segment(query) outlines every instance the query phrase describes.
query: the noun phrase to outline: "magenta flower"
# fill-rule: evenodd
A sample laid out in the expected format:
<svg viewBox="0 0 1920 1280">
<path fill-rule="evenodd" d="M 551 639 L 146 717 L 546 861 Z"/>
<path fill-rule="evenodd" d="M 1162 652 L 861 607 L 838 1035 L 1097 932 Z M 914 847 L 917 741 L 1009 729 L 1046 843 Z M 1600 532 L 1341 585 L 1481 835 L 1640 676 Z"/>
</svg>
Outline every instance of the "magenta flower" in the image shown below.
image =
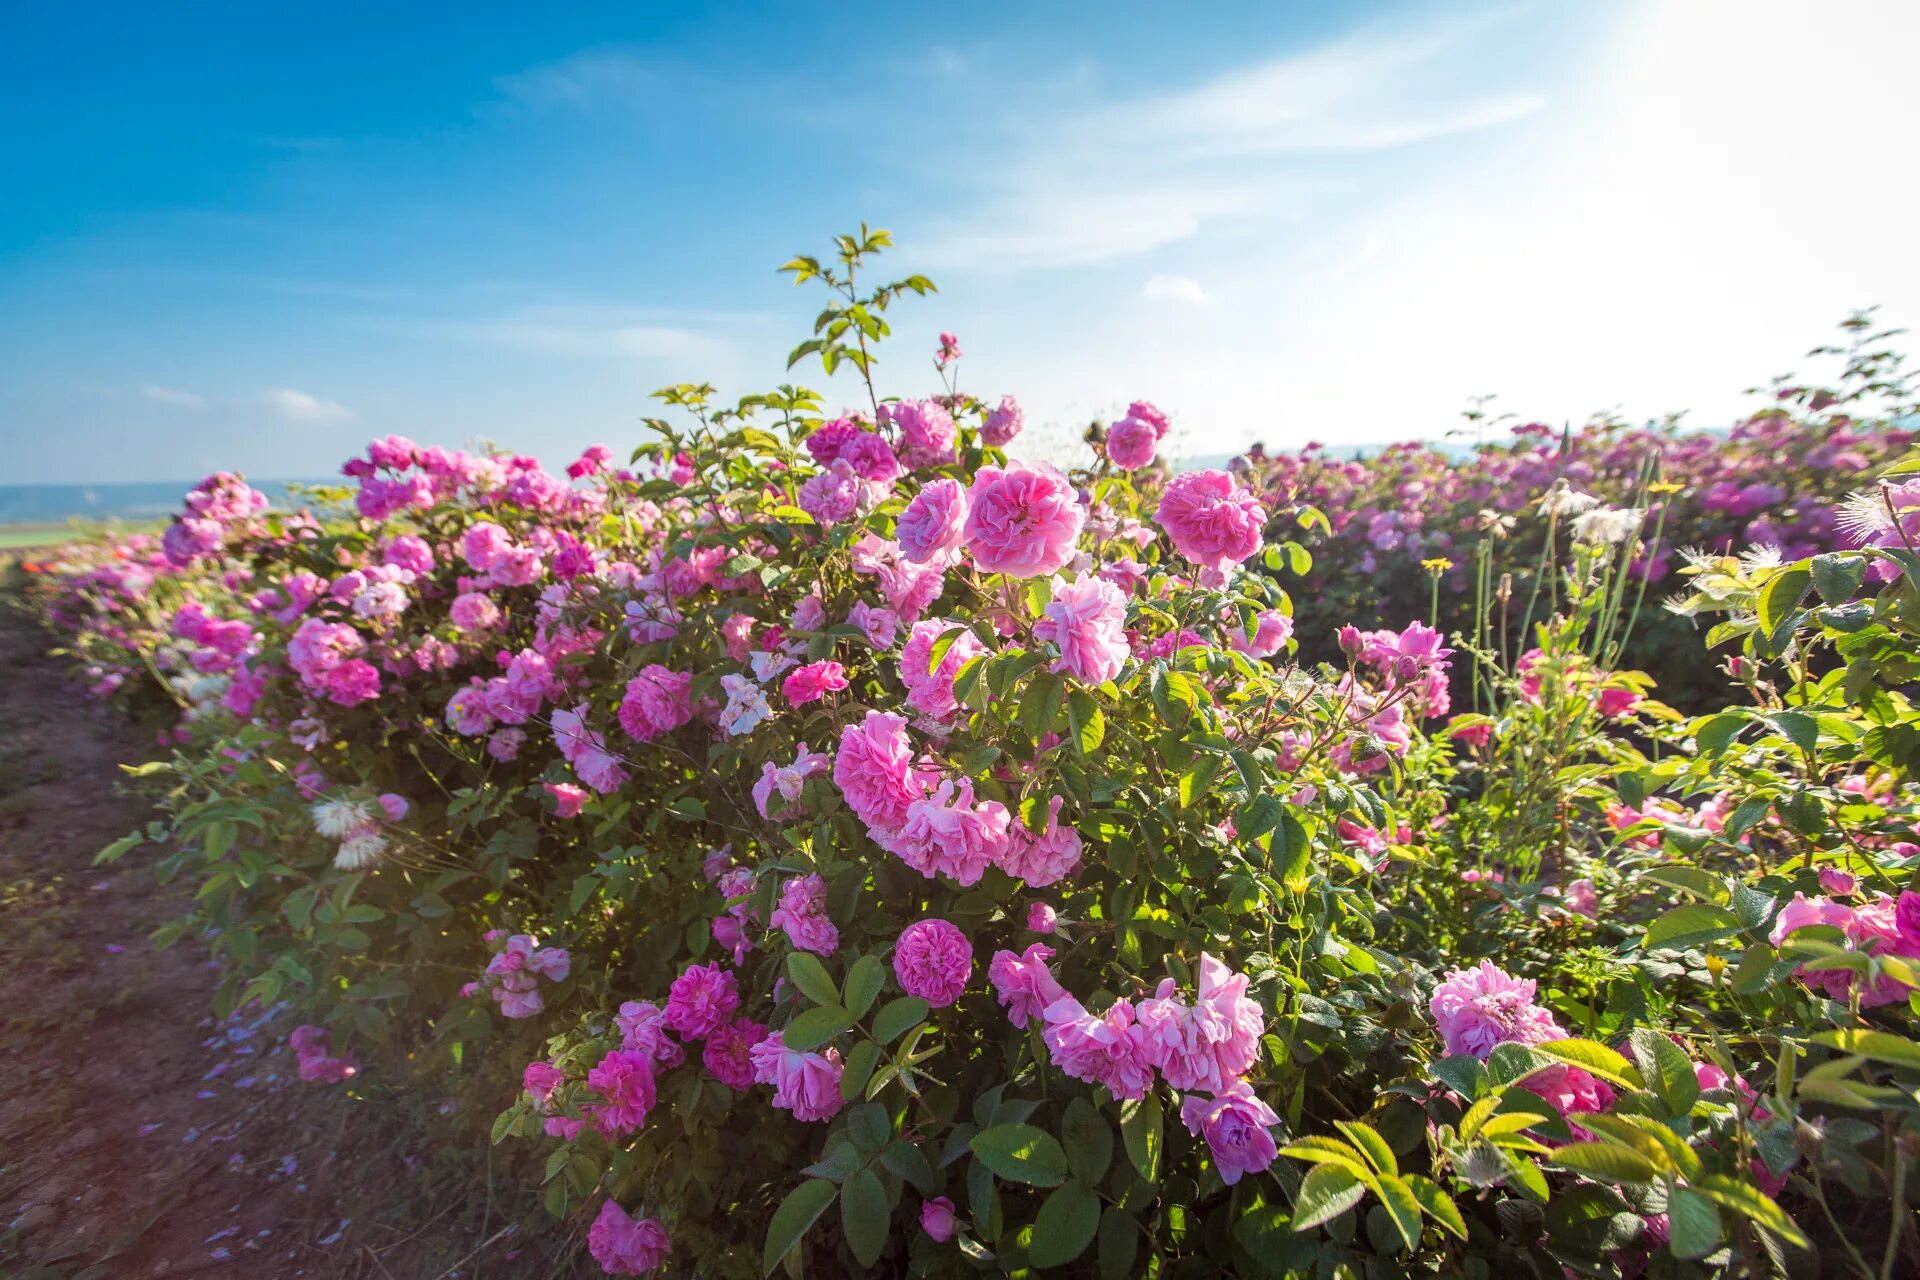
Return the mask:
<svg viewBox="0 0 1920 1280">
<path fill-rule="evenodd" d="M 1260 550 L 1267 513 L 1253 493 L 1236 486 L 1229 475 L 1214 470 L 1181 473 L 1168 485 L 1156 513 L 1156 520 L 1168 534 L 1178 554 L 1204 568 L 1218 572 L 1252 557 Z"/>
<path fill-rule="evenodd" d="M 670 1250 L 670 1240 L 662 1224 L 653 1218 L 633 1219 L 612 1199 L 604 1203 L 588 1234 L 588 1251 L 607 1275 L 620 1276 L 640 1275 L 658 1268 L 665 1260 Z"/>
<path fill-rule="evenodd" d="M 926 1001 L 930 1007 L 939 1008 L 953 1004 L 965 989 L 973 968 L 972 947 L 965 934 L 955 925 L 941 919 L 923 919 L 907 926 L 897 940 L 893 961 L 894 972 L 903 991 Z"/>
<path fill-rule="evenodd" d="M 1036 901 L 1030 904 L 1026 925 L 1029 931 L 1049 936 L 1056 931 L 1058 917 L 1055 909 L 1049 904 L 1043 901 Z"/>
<path fill-rule="evenodd" d="M 755 1083 L 774 1085 L 774 1106 L 791 1112 L 797 1119 L 808 1122 L 831 1119 L 842 1107 L 840 1088 L 842 1065 L 838 1050 L 829 1049 L 824 1052 L 802 1052 L 786 1049 L 781 1032 L 772 1032 L 749 1049 Z"/>
<path fill-rule="evenodd" d="M 619 722 L 628 735 L 638 741 L 647 741 L 685 725 L 691 719 L 690 690 L 692 678 L 691 673 L 675 672 L 660 664 L 649 664 L 628 682 L 618 715 Z"/>
<path fill-rule="evenodd" d="M 848 683 L 842 664 L 836 661 L 826 660 L 808 664 L 797 669 L 788 675 L 782 684 L 782 692 L 792 704 L 798 706 L 820 699 L 827 693 L 847 689 Z"/>
<path fill-rule="evenodd" d="M 1204 1136 L 1223 1183 L 1235 1185 L 1244 1174 L 1265 1171 L 1278 1154 L 1270 1130 L 1280 1122 L 1277 1114 L 1256 1096 L 1245 1080 L 1233 1080 L 1210 1101 L 1191 1095 L 1183 1100 L 1179 1116 L 1191 1135 Z"/>
<path fill-rule="evenodd" d="M 751 1049 L 767 1036 L 765 1025 L 743 1018 L 718 1026 L 708 1037 L 702 1055 L 703 1064 L 714 1077 L 736 1091 L 744 1092 L 755 1083 Z"/>
<path fill-rule="evenodd" d="M 657 1099 L 653 1059 L 639 1052 L 625 1048 L 610 1051 L 587 1075 L 585 1084 L 604 1100 L 586 1109 L 597 1127 L 610 1138 L 618 1138 L 638 1130 L 645 1122 Z"/>
<path fill-rule="evenodd" d="M 1160 438 L 1151 423 L 1127 415 L 1108 427 L 1106 446 L 1108 458 L 1116 467 L 1130 471 L 1145 467 L 1153 461 Z"/>
<path fill-rule="evenodd" d="M 1048 463 L 1031 464 L 1013 461 L 1005 469 L 990 465 L 980 468 L 967 495 L 968 511 L 964 528 L 966 551 L 981 570 L 1024 579 L 1056 572 L 1072 561 L 1086 514 L 1066 476 Z"/>
<path fill-rule="evenodd" d="M 779 904 L 770 916 L 769 927 L 783 931 L 796 949 L 823 955 L 830 954 L 837 949 L 839 941 L 837 929 L 827 914 L 825 880 L 817 874 L 789 877 L 782 885 Z"/>
<path fill-rule="evenodd" d="M 717 966 L 690 965 L 671 985 L 663 1019 L 666 1026 L 684 1039 L 693 1040 L 702 1039 L 733 1015 L 741 1003 L 736 980 L 732 973 Z"/>
<path fill-rule="evenodd" d="M 944 1243 L 951 1239 L 955 1230 L 955 1207 L 952 1201 L 945 1197 L 935 1197 L 923 1202 L 920 1215 L 920 1223 L 923 1231 L 937 1243 Z"/>
</svg>

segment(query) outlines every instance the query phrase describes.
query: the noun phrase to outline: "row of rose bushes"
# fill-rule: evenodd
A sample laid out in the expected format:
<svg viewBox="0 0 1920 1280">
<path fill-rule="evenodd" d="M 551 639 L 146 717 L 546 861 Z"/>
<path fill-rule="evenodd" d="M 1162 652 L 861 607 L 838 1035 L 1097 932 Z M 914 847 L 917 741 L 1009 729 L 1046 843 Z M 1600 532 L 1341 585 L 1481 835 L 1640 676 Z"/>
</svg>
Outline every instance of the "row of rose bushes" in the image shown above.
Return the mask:
<svg viewBox="0 0 1920 1280">
<path fill-rule="evenodd" d="M 1677 419 L 1639 427 L 1605 416 L 1569 430 L 1532 422 L 1509 426 L 1478 410 L 1454 448 L 1412 441 L 1355 457 L 1316 443 L 1272 454 L 1255 445 L 1234 467 L 1276 509 L 1299 503 L 1325 513 L 1328 523 L 1302 538 L 1315 558 L 1311 591 L 1296 591 L 1302 634 L 1325 635 L 1348 621 L 1372 627 L 1405 617 L 1427 617 L 1443 630 L 1471 633 L 1490 609 L 1497 609 L 1498 574 L 1482 574 L 1481 556 L 1511 572 L 1522 603 L 1532 594 L 1546 526 L 1524 519 L 1561 479 L 1615 507 L 1643 509 L 1647 525 L 1662 532 L 1633 557 L 1632 573 L 1656 601 L 1676 588 L 1686 547 L 1728 553 L 1752 546 L 1774 546 L 1790 561 L 1857 545 L 1836 510 L 1861 477 L 1902 457 L 1913 441 L 1920 408 L 1900 378 L 1893 333 L 1874 329 L 1869 315 L 1855 315 L 1843 327 L 1847 345 L 1815 352 L 1840 362 L 1833 386 L 1802 378 L 1776 378 L 1760 407 L 1725 430 L 1682 429 Z M 1672 697 L 1700 703 L 1723 700 L 1728 690 L 1691 620 L 1651 609 L 1643 614 L 1626 662 L 1649 672 Z M 1525 632 L 1521 606 L 1508 617 L 1510 632 Z M 1323 645 L 1307 649 L 1311 658 L 1331 657 Z"/>
<path fill-rule="evenodd" d="M 510 1150 L 565 1229 L 608 1274 L 885 1273 L 1667 1275 L 1804 1266 L 1823 1248 L 1883 1275 L 1917 1260 L 1908 1209 L 1920 1047 L 1908 1039 L 1920 944 L 1910 772 L 1920 744 L 1902 688 L 1916 658 L 1904 489 L 1858 505 L 1874 548 L 1798 562 L 1696 558 L 1684 570 L 1746 701 L 1688 721 L 1611 663 L 1647 526 L 1566 484 L 1552 490 L 1552 603 L 1510 668 L 1416 621 L 1305 634 L 1279 578 L 1323 519 L 1228 473 L 1157 470 L 1165 415 L 1136 402 L 1083 473 L 1009 460 L 1020 410 L 956 393 L 945 339 L 942 393 L 832 416 L 796 387 L 722 406 L 701 386 L 662 393 L 683 414 L 621 464 L 596 447 L 555 477 L 532 460 L 377 441 L 301 513 L 272 512 L 237 476 L 210 477 L 162 540 L 72 549 L 38 567 L 45 613 L 100 689 L 147 672 L 185 708 L 172 759 L 139 770 L 163 782 L 169 818 L 105 851 L 118 859 L 151 840 L 160 874 L 193 881 L 197 908 L 160 939 L 199 938 L 225 963 L 224 1007 L 291 999 L 307 1014 L 292 1046 L 310 1081 L 430 1091 Z M 831 291 L 808 355 L 869 374 L 889 303 L 932 287 L 917 277 L 860 293 L 852 279 L 885 241 L 865 233 L 787 269 Z M 1471 663 L 1479 711 L 1453 707 L 1453 673 Z M 1299 662 L 1309 637 L 1337 660 Z"/>
</svg>

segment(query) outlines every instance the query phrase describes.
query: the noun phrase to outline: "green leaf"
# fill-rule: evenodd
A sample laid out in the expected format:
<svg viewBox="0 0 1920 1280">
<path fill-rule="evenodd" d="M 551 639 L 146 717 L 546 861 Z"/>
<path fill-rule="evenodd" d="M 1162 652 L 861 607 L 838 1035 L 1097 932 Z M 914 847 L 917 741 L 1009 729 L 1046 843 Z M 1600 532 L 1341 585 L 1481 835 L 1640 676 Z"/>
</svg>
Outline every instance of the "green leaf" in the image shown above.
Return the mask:
<svg viewBox="0 0 1920 1280">
<path fill-rule="evenodd" d="M 1098 1196 L 1080 1181 L 1070 1181 L 1054 1190 L 1042 1204 L 1036 1217 L 1029 1252 L 1029 1262 L 1036 1267 L 1058 1266 L 1072 1261 L 1082 1253 L 1092 1241 L 1100 1224 L 1101 1206 Z"/>
<path fill-rule="evenodd" d="M 863 1039 L 855 1044 L 846 1056 L 840 1087 L 842 1100 L 850 1101 L 859 1096 L 871 1077 L 881 1052 L 880 1046 L 871 1040 Z"/>
<path fill-rule="evenodd" d="M 1467 1228 L 1463 1217 L 1453 1199 L 1431 1179 L 1422 1175 L 1411 1174 L 1405 1176 L 1402 1180 L 1424 1213 L 1447 1231 L 1464 1240 L 1467 1236 Z"/>
<path fill-rule="evenodd" d="M 1381 1174 L 1392 1175 L 1398 1172 L 1397 1161 L 1390 1146 L 1377 1132 L 1364 1122 L 1335 1121 L 1336 1127 L 1351 1140 L 1356 1148 L 1362 1153 L 1373 1170 Z"/>
<path fill-rule="evenodd" d="M 1909 1039 L 1888 1032 L 1856 1029 L 1844 1029 L 1817 1033 L 1812 1038 L 1813 1042 L 1890 1065 L 1920 1069 L 1920 1045 Z"/>
<path fill-rule="evenodd" d="M 1097 1183 L 1109 1167 L 1113 1151 L 1113 1131 L 1106 1117 L 1084 1097 L 1076 1096 L 1065 1109 L 1060 1126 L 1060 1133 L 1070 1166 L 1075 1176 L 1090 1184 Z"/>
<path fill-rule="evenodd" d="M 1121 1104 L 1121 1132 L 1129 1158 L 1141 1177 L 1151 1184 L 1158 1183 L 1164 1142 L 1163 1133 L 1164 1116 L 1161 1101 L 1157 1093 L 1150 1093 L 1140 1101 L 1126 1101 Z"/>
<path fill-rule="evenodd" d="M 1799 1248 L 1811 1248 L 1810 1242 L 1794 1221 L 1773 1200 L 1751 1184 L 1720 1175 L 1707 1175 L 1691 1182 L 1692 1189 L 1723 1207 L 1734 1210 Z"/>
<path fill-rule="evenodd" d="M 1719 1248 L 1723 1237 L 1723 1230 L 1719 1212 L 1711 1200 L 1687 1187 L 1674 1187 L 1670 1193 L 1668 1203 L 1670 1248 L 1676 1257 L 1689 1260 L 1704 1258 Z"/>
<path fill-rule="evenodd" d="M 1659 1170 L 1647 1156 L 1617 1142 L 1572 1142 L 1555 1150 L 1549 1158 L 1552 1163 L 1601 1181 L 1649 1184 L 1659 1178 Z"/>
<path fill-rule="evenodd" d="M 890 1212 L 886 1193 L 877 1174 L 870 1168 L 860 1170 L 847 1179 L 841 1191 L 841 1207 L 842 1227 L 849 1250 L 863 1266 L 871 1267 L 877 1262 L 886 1245 L 889 1233 Z"/>
<path fill-rule="evenodd" d="M 788 1049 L 798 1052 L 814 1049 L 851 1027 L 854 1020 L 846 1010 L 835 1004 L 825 1007 L 806 1010 L 794 1018 L 784 1031 L 783 1042 Z"/>
<path fill-rule="evenodd" d="M 1058 1141 L 1039 1127 L 1023 1123 L 995 1125 L 976 1134 L 969 1145 L 974 1155 L 1000 1178 L 1039 1187 L 1054 1187 L 1064 1182 L 1068 1167 L 1066 1156 Z"/>
<path fill-rule="evenodd" d="M 1699 753 L 1709 758 L 1716 758 L 1723 753 L 1734 738 L 1749 722 L 1746 715 L 1728 712 L 1715 715 L 1706 719 L 1693 733 Z"/>
<path fill-rule="evenodd" d="M 866 1102 L 850 1109 L 846 1116 L 847 1131 L 856 1146 L 864 1152 L 876 1153 L 886 1146 L 893 1136 L 891 1119 L 885 1107 L 878 1103 Z"/>
<path fill-rule="evenodd" d="M 1100 1280 L 1123 1280 L 1133 1274 L 1139 1243 L 1139 1231 L 1131 1215 L 1116 1205 L 1108 1207 L 1101 1217 L 1097 1235 L 1098 1242 L 1096 1254 Z"/>
<path fill-rule="evenodd" d="M 1642 873 L 1640 878 L 1654 883 L 1682 889 L 1691 894 L 1718 905 L 1726 905 L 1729 900 L 1729 889 L 1724 879 L 1698 867 L 1681 865 L 1654 867 Z M 1668 838 L 1672 839 L 1672 829 L 1668 828 Z"/>
<path fill-rule="evenodd" d="M 818 957 L 810 952 L 794 951 L 788 955 L 786 963 L 787 976 L 792 983 L 816 1005 L 833 1006 L 839 1003 L 839 989 Z"/>
<path fill-rule="evenodd" d="M 1819 727 L 1814 717 L 1802 711 L 1786 710 L 1767 714 L 1766 721 L 1805 753 L 1812 754 L 1817 750 Z"/>
<path fill-rule="evenodd" d="M 890 1043 L 926 1017 L 929 1007 L 925 999 L 907 996 L 894 999 L 880 1009 L 872 1021 L 874 1038 L 882 1044 Z"/>
<path fill-rule="evenodd" d="M 1689 1055 L 1668 1037 L 1656 1030 L 1643 1027 L 1635 1030 L 1630 1037 L 1630 1047 L 1646 1086 L 1653 1091 L 1676 1117 L 1689 1114 L 1701 1090 Z"/>
<path fill-rule="evenodd" d="M 1397 1176 L 1381 1177 L 1377 1190 L 1382 1204 L 1386 1210 L 1408 1250 L 1418 1247 L 1421 1233 L 1421 1207 L 1411 1188 Z"/>
<path fill-rule="evenodd" d="M 1812 586 L 1812 575 L 1808 568 L 1797 564 L 1784 567 L 1770 579 L 1760 592 L 1758 604 L 1758 619 L 1762 630 L 1770 634 L 1775 633 L 1783 622 L 1797 608 Z"/>
<path fill-rule="evenodd" d="M 763 1250 L 763 1275 L 769 1275 L 785 1256 L 797 1246 L 807 1231 L 835 1199 L 837 1189 L 832 1182 L 821 1179 L 811 1179 L 802 1183 L 785 1197 L 770 1222 Z"/>
<path fill-rule="evenodd" d="M 104 865 L 116 863 L 127 853 L 145 841 L 143 834 L 137 830 L 114 841 L 96 854 L 93 860 L 93 865 Z"/>
<path fill-rule="evenodd" d="M 1685 950 L 1721 939 L 1739 931 L 1740 921 L 1731 911 L 1717 905 L 1700 903 L 1682 906 L 1666 912 L 1649 925 L 1642 940 L 1643 948 L 1650 952 L 1662 949 Z"/>
<path fill-rule="evenodd" d="M 1813 557 L 1810 566 L 1811 577 L 1815 588 L 1829 605 L 1840 605 L 1851 599 L 1862 583 L 1866 566 L 1864 560 L 1858 556 L 1841 553 L 1830 553 Z"/>
<path fill-rule="evenodd" d="M 1631 1077 L 1632 1066 L 1623 1056 L 1606 1046 L 1580 1037 L 1546 1042 L 1535 1046 L 1536 1050 L 1556 1060 L 1578 1066 L 1612 1083 L 1630 1088 L 1638 1087 L 1639 1082 Z"/>
<path fill-rule="evenodd" d="M 885 981 L 885 969 L 878 957 L 868 954 L 860 957 L 850 969 L 843 990 L 843 1005 L 856 1019 L 865 1016 Z"/>
<path fill-rule="evenodd" d="M 1098 704 L 1091 695 L 1081 690 L 1076 690 L 1068 695 L 1067 708 L 1071 734 L 1076 751 L 1083 757 L 1091 756 L 1103 743 L 1106 730 L 1104 715 Z"/>
<path fill-rule="evenodd" d="M 1356 1205 L 1364 1198 L 1367 1188 L 1348 1168 L 1338 1164 L 1317 1164 L 1304 1178 L 1294 1201 L 1293 1231 L 1303 1231 L 1324 1224 Z"/>
</svg>

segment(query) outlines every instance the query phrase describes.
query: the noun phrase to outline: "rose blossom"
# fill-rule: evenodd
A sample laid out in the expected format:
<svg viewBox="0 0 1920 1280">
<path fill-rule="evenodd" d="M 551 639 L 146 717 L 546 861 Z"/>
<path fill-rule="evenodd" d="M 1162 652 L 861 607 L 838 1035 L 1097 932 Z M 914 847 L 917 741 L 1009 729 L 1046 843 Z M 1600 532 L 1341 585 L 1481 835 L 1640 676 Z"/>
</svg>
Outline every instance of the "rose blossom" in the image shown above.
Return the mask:
<svg viewBox="0 0 1920 1280">
<path fill-rule="evenodd" d="M 1125 631 L 1126 597 L 1118 587 L 1098 577 L 1084 577 L 1070 584 L 1056 576 L 1052 581 L 1052 596 L 1034 627 L 1035 638 L 1054 643 L 1061 653 L 1050 670 L 1068 673 L 1084 683 L 1098 685 L 1117 677 L 1131 654 Z"/>
<path fill-rule="evenodd" d="M 684 1039 L 693 1040 L 702 1039 L 716 1027 L 730 1018 L 740 1003 L 736 979 L 732 973 L 717 966 L 690 965 L 671 985 L 664 1015 L 664 1023 Z"/>
<path fill-rule="evenodd" d="M 767 1030 L 763 1024 L 743 1018 L 717 1026 L 707 1039 L 701 1058 L 708 1071 L 724 1084 L 737 1091 L 744 1092 L 755 1083 L 750 1050 L 766 1036 Z"/>
<path fill-rule="evenodd" d="M 1067 477 L 1050 464 L 1013 461 L 1005 468 L 988 465 L 979 470 L 968 493 L 964 536 L 967 553 L 981 570 L 1024 579 L 1056 572 L 1072 561 L 1085 514 Z"/>
<path fill-rule="evenodd" d="M 842 1065 L 838 1050 L 829 1049 L 824 1052 L 802 1052 L 786 1049 L 781 1032 L 772 1032 L 748 1050 L 755 1082 L 775 1086 L 774 1106 L 790 1111 L 799 1120 L 808 1122 L 831 1119 L 840 1110 L 843 1103 L 840 1091 Z"/>
<path fill-rule="evenodd" d="M 1429 1006 L 1449 1055 L 1466 1054 L 1485 1060 L 1500 1043 L 1514 1042 L 1532 1045 L 1565 1037 L 1549 1011 L 1532 1003 L 1536 985 L 1531 979 L 1516 979 L 1484 959 L 1476 968 L 1451 971 L 1435 991 Z"/>
<path fill-rule="evenodd" d="M 1044 943 L 1033 943 L 1020 955 L 1003 949 L 996 952 L 989 966 L 988 976 L 1000 1003 L 1007 1008 L 1009 1021 L 1018 1026 L 1028 1026 L 1034 1018 L 1043 1016 L 1046 1008 L 1067 995 L 1046 965 L 1055 953 Z"/>
<path fill-rule="evenodd" d="M 926 1001 L 930 1007 L 940 1008 L 953 1004 L 964 990 L 973 968 L 972 947 L 965 934 L 950 922 L 938 919 L 923 919 L 906 926 L 897 940 L 893 962 L 894 973 L 903 991 Z"/>
<path fill-rule="evenodd" d="M 1191 1095 L 1183 1100 L 1179 1116 L 1191 1135 L 1204 1135 L 1223 1183 L 1232 1186 L 1246 1173 L 1258 1173 L 1269 1167 L 1278 1153 L 1270 1130 L 1280 1122 L 1277 1114 L 1255 1095 L 1245 1080 L 1235 1080 L 1210 1101 Z"/>
<path fill-rule="evenodd" d="M 1249 1070 L 1257 1059 L 1264 1020 L 1257 1005 L 1245 996 L 1249 980 L 1245 974 L 1235 975 L 1217 958 L 1203 952 L 1199 961 L 1198 998 L 1191 1008 L 1178 999 L 1172 979 L 1162 981 L 1155 997 L 1139 1002 L 1137 1016 L 1147 1058 L 1175 1089 L 1223 1093 L 1234 1079 Z"/>
<path fill-rule="evenodd" d="M 1228 474 L 1217 471 L 1184 472 L 1168 484 L 1156 513 L 1156 521 L 1166 530 L 1178 554 L 1207 569 L 1223 573 L 1229 565 L 1246 561 L 1260 550 L 1267 513 L 1253 493 L 1236 486 Z"/>
<path fill-rule="evenodd" d="M 823 955 L 830 954 L 837 949 L 839 940 L 836 927 L 827 914 L 825 880 L 816 873 L 788 878 L 783 884 L 779 903 L 769 921 L 769 927 L 783 930 L 796 949 Z"/>
<path fill-rule="evenodd" d="M 944 1243 L 951 1239 L 955 1230 L 954 1202 L 945 1197 L 935 1197 L 922 1203 L 920 1218 L 922 1230 L 937 1243 Z"/>
<path fill-rule="evenodd" d="M 953 693 L 954 680 L 960 668 L 974 657 L 987 652 L 986 647 L 971 630 L 962 628 L 952 641 L 936 667 L 932 662 L 933 647 L 940 637 L 961 625 L 949 619 L 931 618 L 913 623 L 900 657 L 900 676 L 909 691 L 905 700 L 908 707 L 937 721 L 951 721 L 959 709 Z"/>
<path fill-rule="evenodd" d="M 969 510 L 965 491 L 957 480 L 943 477 L 930 481 L 919 490 L 899 517 L 896 526 L 896 539 L 904 556 L 915 563 L 951 564 L 957 559 Z"/>
<path fill-rule="evenodd" d="M 827 660 L 808 664 L 797 669 L 787 676 L 782 686 L 782 693 L 796 706 L 820 699 L 827 693 L 846 689 L 849 685 L 842 666 L 838 661 Z"/>
<path fill-rule="evenodd" d="M 1014 397 L 1007 394 L 989 414 L 982 429 L 981 436 L 984 443 L 994 448 L 1003 448 L 1019 435 L 1023 426 L 1023 412 Z"/>
<path fill-rule="evenodd" d="M 925 781 L 914 768 L 913 753 L 906 732 L 906 721 L 899 716 L 870 709 L 861 723 L 844 726 L 833 765 L 833 778 L 853 812 L 871 829 L 896 829 L 906 822 L 909 806 L 926 791 Z"/>
<path fill-rule="evenodd" d="M 616 1049 L 610 1051 L 587 1075 L 586 1084 L 603 1098 L 604 1102 L 587 1108 L 597 1127 L 609 1137 L 618 1138 L 642 1127 L 657 1099 L 653 1060 L 634 1050 Z"/>
<path fill-rule="evenodd" d="M 590 1254 L 607 1275 L 622 1276 L 640 1275 L 660 1267 L 670 1251 L 670 1240 L 662 1224 L 653 1218 L 633 1219 L 614 1200 L 606 1200 L 589 1231 L 588 1244 Z"/>
<path fill-rule="evenodd" d="M 1148 465 L 1154 458 L 1159 438 L 1151 424 L 1128 415 L 1108 427 L 1106 446 L 1108 458 L 1116 467 L 1131 471 Z"/>
</svg>

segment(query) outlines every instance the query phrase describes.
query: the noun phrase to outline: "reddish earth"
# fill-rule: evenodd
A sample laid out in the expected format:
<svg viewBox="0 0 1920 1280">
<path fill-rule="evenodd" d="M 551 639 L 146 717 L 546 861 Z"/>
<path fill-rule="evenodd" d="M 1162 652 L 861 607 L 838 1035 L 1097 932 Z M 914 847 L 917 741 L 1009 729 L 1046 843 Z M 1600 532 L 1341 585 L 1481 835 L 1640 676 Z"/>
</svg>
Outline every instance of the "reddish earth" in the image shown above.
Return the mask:
<svg viewBox="0 0 1920 1280">
<path fill-rule="evenodd" d="M 258 1012 L 218 1025 L 209 1012 L 215 977 L 202 951 L 187 942 L 156 952 L 146 935 L 184 911 L 188 890 L 155 882 L 150 845 L 108 868 L 91 865 L 96 851 L 149 819 L 148 806 L 124 784 L 120 763 L 140 755 L 141 731 L 89 703 L 46 650 L 47 637 L 0 596 L 0 1274 L 24 1280 L 157 1280 L 179 1276 L 424 1278 L 515 1275 L 501 1218 L 486 1219 L 472 1169 L 417 1154 L 432 1147 L 403 1104 L 298 1082 L 285 1041 L 290 1021 Z"/>
</svg>

